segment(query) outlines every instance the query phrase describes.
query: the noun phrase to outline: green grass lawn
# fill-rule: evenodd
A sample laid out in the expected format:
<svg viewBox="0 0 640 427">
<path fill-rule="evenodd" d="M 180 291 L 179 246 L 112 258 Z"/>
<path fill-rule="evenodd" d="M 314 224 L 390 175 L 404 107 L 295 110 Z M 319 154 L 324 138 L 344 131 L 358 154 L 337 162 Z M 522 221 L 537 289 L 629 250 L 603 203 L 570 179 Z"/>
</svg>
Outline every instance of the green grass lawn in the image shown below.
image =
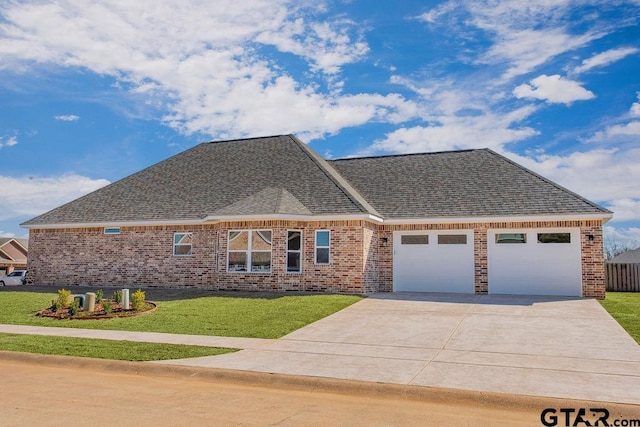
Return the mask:
<svg viewBox="0 0 640 427">
<path fill-rule="evenodd" d="M 50 305 L 56 297 L 57 290 L 50 293 L 18 292 L 0 292 L 0 324 L 14 324 L 40 326 L 82 328 L 203 335 L 266 338 L 278 338 L 306 325 L 336 312 L 358 301 L 362 297 L 339 295 L 312 295 L 263 298 L 217 296 L 159 302 L 155 312 L 136 317 L 102 320 L 63 320 L 35 317 L 36 312 Z M 78 338 L 7 334 L 0 334 L 0 350 L 136 361 L 164 360 L 206 356 L 227 353 L 237 350 L 206 347 Z"/>
<path fill-rule="evenodd" d="M 147 361 L 177 359 L 217 355 L 237 351 L 233 349 L 183 345 L 165 344 L 119 341 L 96 339 L 49 336 L 6 334 L 0 334 L 0 350 L 24 352 L 42 354 L 63 355 L 117 360 L 138 361 Z"/>
<path fill-rule="evenodd" d="M 601 304 L 632 337 L 640 344 L 640 293 L 620 292 L 607 292 L 605 300 L 600 301 Z"/>
<path fill-rule="evenodd" d="M 57 289 L 49 293 L 17 292 L 0 292 L 0 324 L 13 324 L 100 329 L 156 332 L 185 334 L 264 338 L 278 338 L 304 326 L 338 311 L 360 300 L 362 297 L 342 295 L 319 295 L 285 296 L 274 298 L 217 296 L 159 302 L 155 312 L 136 317 L 104 320 L 62 320 L 36 317 L 35 313 L 51 304 L 51 300 L 56 298 Z"/>
</svg>

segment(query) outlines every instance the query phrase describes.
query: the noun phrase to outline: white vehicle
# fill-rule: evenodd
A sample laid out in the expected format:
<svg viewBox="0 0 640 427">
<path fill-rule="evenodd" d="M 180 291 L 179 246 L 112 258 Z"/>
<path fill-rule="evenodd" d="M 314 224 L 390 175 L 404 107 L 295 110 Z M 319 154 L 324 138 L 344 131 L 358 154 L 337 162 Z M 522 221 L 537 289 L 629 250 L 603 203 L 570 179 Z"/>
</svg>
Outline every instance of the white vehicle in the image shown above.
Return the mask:
<svg viewBox="0 0 640 427">
<path fill-rule="evenodd" d="M 26 274 L 26 270 L 17 270 L 7 275 L 0 276 L 0 286 L 19 285 L 23 285 L 25 281 Z"/>
</svg>

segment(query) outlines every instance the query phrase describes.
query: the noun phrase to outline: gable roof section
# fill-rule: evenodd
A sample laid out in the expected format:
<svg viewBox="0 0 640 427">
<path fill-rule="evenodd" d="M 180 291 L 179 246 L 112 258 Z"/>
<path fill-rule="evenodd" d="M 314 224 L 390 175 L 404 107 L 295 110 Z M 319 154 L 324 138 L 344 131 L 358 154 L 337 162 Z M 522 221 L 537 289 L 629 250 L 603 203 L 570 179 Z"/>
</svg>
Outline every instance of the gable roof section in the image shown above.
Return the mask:
<svg viewBox="0 0 640 427">
<path fill-rule="evenodd" d="M 336 177 L 337 173 L 325 160 L 311 154 L 310 150 L 292 135 L 217 142 L 203 143 L 159 163 L 21 224 L 27 227 L 47 225 L 100 224 L 133 222 L 198 221 L 223 213 L 228 216 L 290 211 L 309 215 L 353 215 L 370 213 L 361 196 L 350 192 Z M 281 197 L 279 206 L 266 206 L 266 196 L 274 194 L 270 189 L 276 189 Z"/>
<path fill-rule="evenodd" d="M 28 248 L 28 244 L 25 239 L 5 238 L 0 238 L 0 262 L 5 263 L 26 263 Z"/>
<path fill-rule="evenodd" d="M 312 215 L 312 212 L 288 191 L 284 189 L 270 188 L 266 188 L 259 192 L 220 209 L 214 212 L 212 216 L 251 215 L 283 214 L 298 215 Z"/>
<path fill-rule="evenodd" d="M 611 215 L 609 211 L 579 196 L 488 149 L 388 156 L 335 160 L 330 162 L 386 218 L 436 218 L 459 217 L 520 216 L 575 214 L 596 214 Z"/>
</svg>

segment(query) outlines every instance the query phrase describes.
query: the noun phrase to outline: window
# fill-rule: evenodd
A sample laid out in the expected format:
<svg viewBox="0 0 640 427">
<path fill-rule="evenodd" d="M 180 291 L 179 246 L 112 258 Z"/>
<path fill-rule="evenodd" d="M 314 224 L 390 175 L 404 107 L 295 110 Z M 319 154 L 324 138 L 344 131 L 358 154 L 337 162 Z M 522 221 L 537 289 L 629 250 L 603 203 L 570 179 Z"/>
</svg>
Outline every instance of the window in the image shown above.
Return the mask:
<svg viewBox="0 0 640 427">
<path fill-rule="evenodd" d="M 428 244 L 429 242 L 429 236 L 427 235 L 402 235 L 401 238 L 401 244 L 404 245 L 419 245 Z"/>
<path fill-rule="evenodd" d="M 462 234 L 458 235 L 459 234 L 456 234 L 452 235 L 438 235 L 438 244 L 467 244 L 467 235 Z"/>
<path fill-rule="evenodd" d="M 526 233 L 500 233 L 495 236 L 495 242 L 500 244 L 503 243 L 526 243 Z"/>
<path fill-rule="evenodd" d="M 174 235 L 173 256 L 190 256 L 192 253 L 192 233 L 175 233 Z"/>
<path fill-rule="evenodd" d="M 301 273 L 302 245 L 302 231 L 297 230 L 287 231 L 287 246 L 286 250 L 287 262 L 287 272 L 296 273 Z"/>
<path fill-rule="evenodd" d="M 269 230 L 255 230 L 249 231 L 246 230 L 242 231 L 229 231 L 228 246 L 228 272 L 254 272 L 271 273 L 271 260 L 272 232 Z"/>
<path fill-rule="evenodd" d="M 315 264 L 330 264 L 330 230 L 317 230 L 315 234 Z"/>
<path fill-rule="evenodd" d="M 104 228 L 104 234 L 109 235 L 115 235 L 120 234 L 120 228 L 118 227 L 114 227 L 110 228 Z"/>
<path fill-rule="evenodd" d="M 539 243 L 571 243 L 571 237 L 570 233 L 537 233 L 537 239 Z"/>
</svg>

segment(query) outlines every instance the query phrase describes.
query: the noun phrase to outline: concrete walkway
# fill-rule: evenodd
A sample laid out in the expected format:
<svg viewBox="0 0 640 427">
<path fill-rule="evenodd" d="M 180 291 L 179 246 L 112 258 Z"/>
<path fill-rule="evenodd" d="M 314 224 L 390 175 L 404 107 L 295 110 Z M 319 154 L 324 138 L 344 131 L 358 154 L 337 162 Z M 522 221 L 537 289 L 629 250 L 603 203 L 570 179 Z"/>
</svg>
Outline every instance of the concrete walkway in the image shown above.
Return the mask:
<svg viewBox="0 0 640 427">
<path fill-rule="evenodd" d="M 367 381 L 373 382 L 620 403 L 640 404 L 640 347 L 595 300 L 562 298 L 433 294 L 376 294 L 326 318 L 298 330 L 278 340 L 269 340 L 115 331 L 0 325 L 0 332 L 38 334 L 240 348 L 239 352 L 217 356 L 157 362 L 153 363 Z"/>
</svg>

